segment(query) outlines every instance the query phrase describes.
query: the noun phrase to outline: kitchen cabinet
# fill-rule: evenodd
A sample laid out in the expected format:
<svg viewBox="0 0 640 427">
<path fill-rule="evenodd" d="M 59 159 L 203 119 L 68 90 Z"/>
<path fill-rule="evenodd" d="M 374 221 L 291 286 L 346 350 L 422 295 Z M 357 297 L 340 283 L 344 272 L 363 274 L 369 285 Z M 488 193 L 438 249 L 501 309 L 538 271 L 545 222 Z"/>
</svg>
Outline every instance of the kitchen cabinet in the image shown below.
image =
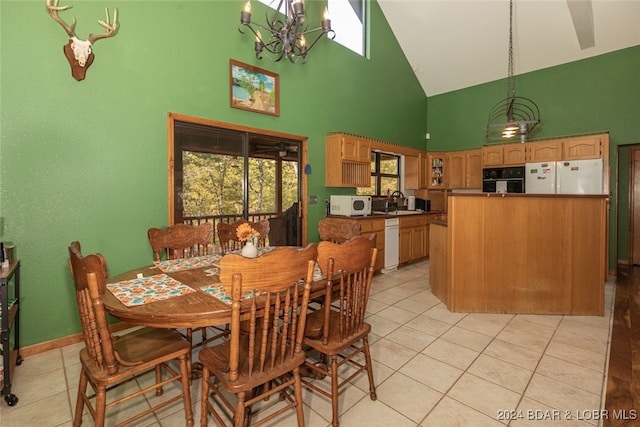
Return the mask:
<svg viewBox="0 0 640 427">
<path fill-rule="evenodd" d="M 22 358 L 19 352 L 19 305 L 20 283 L 20 260 L 11 262 L 8 268 L 0 270 L 0 297 L 1 301 L 0 308 L 1 328 L 0 332 L 1 342 L 0 347 L 2 355 L 4 374 L 4 378 L 2 384 L 2 393 L 6 402 L 10 406 L 17 405 L 18 399 L 12 392 L 12 380 L 16 366 L 22 364 Z M 12 329 L 14 333 L 13 349 L 10 348 L 10 336 Z M 13 293 L 10 292 L 10 283 L 13 278 Z"/>
<path fill-rule="evenodd" d="M 405 170 L 404 174 L 405 178 L 405 188 L 413 190 L 424 189 L 430 188 L 429 186 L 431 175 L 431 169 L 429 165 L 429 156 L 427 152 L 414 155 L 405 155 Z"/>
<path fill-rule="evenodd" d="M 414 215 L 407 215 L 399 217 L 399 260 L 400 264 L 426 257 L 428 254 L 427 244 L 428 246 L 427 233 L 427 215 L 420 214 Z"/>
<path fill-rule="evenodd" d="M 551 141 L 544 141 L 527 143 L 526 162 L 548 162 L 562 160 L 562 143 L 558 140 L 553 140 Z"/>
<path fill-rule="evenodd" d="M 358 219 L 361 225 L 361 234 L 368 236 L 374 232 L 376 235 L 376 247 L 378 251 L 377 254 L 375 269 L 376 271 L 381 270 L 384 266 L 385 238 L 385 218 L 374 218 L 372 219 Z"/>
<path fill-rule="evenodd" d="M 481 149 L 476 149 L 474 150 L 469 150 L 466 152 L 465 179 L 465 188 L 474 189 L 481 189 L 483 176 L 482 175 L 482 153 Z"/>
<path fill-rule="evenodd" d="M 325 167 L 326 171 L 325 180 L 325 185 L 329 187 L 368 187 L 371 185 L 370 178 L 371 163 L 370 152 L 371 154 L 370 142 L 368 139 L 346 134 L 332 134 L 326 137 L 325 160 Z"/>
<path fill-rule="evenodd" d="M 488 146 L 482 146 L 482 161 L 483 167 L 490 167 L 511 166 L 524 165 L 526 161 L 526 150 L 525 152 L 526 145 L 521 143 L 511 144 Z"/>
<path fill-rule="evenodd" d="M 343 161 L 362 162 L 368 163 L 371 161 L 370 154 L 370 144 L 369 140 L 352 135 L 341 135 L 341 158 Z"/>
<path fill-rule="evenodd" d="M 446 188 L 447 156 L 445 153 L 428 153 L 428 167 L 429 179 L 428 188 L 433 189 L 441 189 Z"/>
<path fill-rule="evenodd" d="M 447 152 L 447 187 L 453 189 L 461 189 L 482 188 L 482 153 L 480 149 L 474 150 L 466 150 L 455 152 Z"/>
<path fill-rule="evenodd" d="M 465 168 L 466 164 L 464 151 L 460 151 L 456 152 L 448 152 L 447 174 L 448 188 L 456 189 L 465 188 L 466 182 L 465 175 L 466 171 Z"/>
<path fill-rule="evenodd" d="M 562 141 L 562 160 L 576 160 L 591 159 L 604 158 L 604 152 L 603 147 L 606 146 L 608 149 L 608 142 L 606 145 L 603 140 L 609 135 L 593 135 L 589 136 L 579 137 L 567 139 Z"/>
</svg>

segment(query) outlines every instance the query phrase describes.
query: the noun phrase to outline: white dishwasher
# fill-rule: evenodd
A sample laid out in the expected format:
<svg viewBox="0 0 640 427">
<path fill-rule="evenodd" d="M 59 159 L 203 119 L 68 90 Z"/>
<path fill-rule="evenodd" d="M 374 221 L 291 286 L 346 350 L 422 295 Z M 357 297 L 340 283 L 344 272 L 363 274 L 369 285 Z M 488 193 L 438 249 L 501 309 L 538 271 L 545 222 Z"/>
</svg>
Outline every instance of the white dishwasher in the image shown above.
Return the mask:
<svg viewBox="0 0 640 427">
<path fill-rule="evenodd" d="M 380 272 L 384 274 L 392 272 L 397 270 L 399 262 L 399 218 L 395 217 L 396 218 L 389 218 L 385 219 L 385 244 L 384 267 Z"/>
</svg>

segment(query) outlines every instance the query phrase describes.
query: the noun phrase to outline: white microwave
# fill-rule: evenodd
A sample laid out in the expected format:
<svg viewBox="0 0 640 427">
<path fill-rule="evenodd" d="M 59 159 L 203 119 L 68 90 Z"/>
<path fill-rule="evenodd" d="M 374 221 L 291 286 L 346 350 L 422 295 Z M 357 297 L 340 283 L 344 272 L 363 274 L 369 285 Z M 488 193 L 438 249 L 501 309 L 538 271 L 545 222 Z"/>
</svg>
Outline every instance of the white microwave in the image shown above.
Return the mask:
<svg viewBox="0 0 640 427">
<path fill-rule="evenodd" d="M 347 216 L 364 216 L 371 215 L 371 196 L 359 196 L 337 195 L 330 195 L 330 215 Z"/>
</svg>

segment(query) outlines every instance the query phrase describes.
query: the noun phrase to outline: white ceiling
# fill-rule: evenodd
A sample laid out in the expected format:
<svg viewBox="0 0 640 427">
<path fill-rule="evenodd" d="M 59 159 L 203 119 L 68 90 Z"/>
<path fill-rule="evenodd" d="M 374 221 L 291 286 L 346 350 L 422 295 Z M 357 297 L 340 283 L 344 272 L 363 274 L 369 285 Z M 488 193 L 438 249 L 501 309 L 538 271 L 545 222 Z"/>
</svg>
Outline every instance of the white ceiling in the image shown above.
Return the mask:
<svg viewBox="0 0 640 427">
<path fill-rule="evenodd" d="M 381 8 L 427 96 L 432 96 L 504 78 L 508 70 L 509 0 L 377 0 Z M 520 74 L 582 59 L 640 44 L 640 0 L 514 0 L 513 42 L 514 62 L 514 75 Z M 583 45 L 596 44 L 581 50 L 578 34 Z M 574 11 L 575 27 L 570 10 L 570 3 Z M 516 77 L 516 94 L 518 89 Z"/>
</svg>

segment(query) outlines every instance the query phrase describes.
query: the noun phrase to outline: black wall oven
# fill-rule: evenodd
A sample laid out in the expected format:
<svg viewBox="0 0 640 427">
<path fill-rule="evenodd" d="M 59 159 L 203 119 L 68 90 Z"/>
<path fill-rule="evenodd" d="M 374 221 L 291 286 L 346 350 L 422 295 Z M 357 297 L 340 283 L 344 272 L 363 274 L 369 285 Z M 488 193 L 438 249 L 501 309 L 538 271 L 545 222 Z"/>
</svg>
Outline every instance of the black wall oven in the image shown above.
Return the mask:
<svg viewBox="0 0 640 427">
<path fill-rule="evenodd" d="M 525 178 L 525 166 L 519 166 L 517 167 L 489 168 L 483 169 L 483 192 L 500 193 L 525 193 L 525 188 L 524 182 Z"/>
</svg>

